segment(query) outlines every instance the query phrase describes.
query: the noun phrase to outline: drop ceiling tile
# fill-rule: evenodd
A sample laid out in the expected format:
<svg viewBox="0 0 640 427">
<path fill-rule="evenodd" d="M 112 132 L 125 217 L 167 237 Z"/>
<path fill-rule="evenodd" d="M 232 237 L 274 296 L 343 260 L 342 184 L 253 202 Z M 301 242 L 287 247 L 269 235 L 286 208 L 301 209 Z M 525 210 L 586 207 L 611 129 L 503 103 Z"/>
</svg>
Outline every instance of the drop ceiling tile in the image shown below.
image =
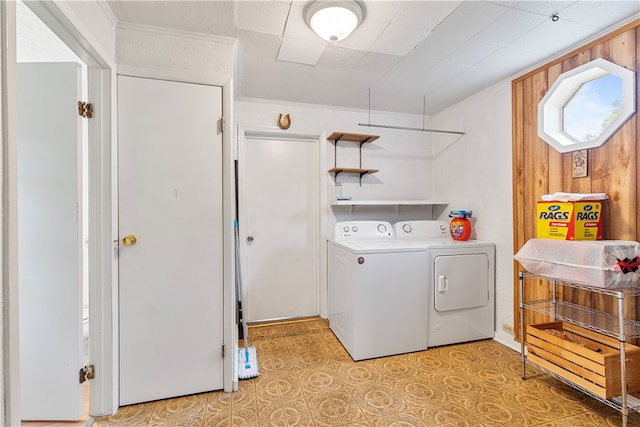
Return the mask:
<svg viewBox="0 0 640 427">
<path fill-rule="evenodd" d="M 238 40 L 239 55 L 248 55 L 267 58 L 274 60 L 277 58 L 278 52 L 283 38 L 277 36 L 245 30 L 237 30 L 236 36 Z"/>
<path fill-rule="evenodd" d="M 423 39 L 426 34 L 425 30 L 412 28 L 394 24 L 389 24 L 378 38 L 369 49 L 372 52 L 384 53 L 394 55 L 399 55 L 404 56 L 409 52 Z"/>
<path fill-rule="evenodd" d="M 296 90 L 304 93 L 304 87 L 313 67 L 304 65 L 289 63 L 278 63 L 268 59 L 258 57 L 246 56 L 238 60 L 238 73 L 239 77 L 238 92 L 238 96 L 243 97 L 273 99 L 282 99 L 280 93 L 292 90 Z"/>
<path fill-rule="evenodd" d="M 357 28 L 353 32 L 349 37 L 335 44 L 345 48 L 367 51 L 370 47 L 384 30 L 387 24 L 382 22 L 365 19 L 363 23 Z"/>
<path fill-rule="evenodd" d="M 390 111 L 409 111 L 420 112 L 422 109 L 422 94 L 417 94 L 412 90 L 391 87 L 380 82 L 371 89 L 371 110 Z"/>
<path fill-rule="evenodd" d="M 290 7 L 289 3 L 269 1 L 238 1 L 237 6 L 236 28 L 281 36 L 283 35 L 286 21 Z"/>
<path fill-rule="evenodd" d="M 430 92 L 426 96 L 426 114 L 432 116 L 438 113 L 444 109 L 464 99 L 465 90 L 458 90 L 455 88 L 440 87 Z M 452 130 L 459 130 L 457 129 L 449 129 Z"/>
<path fill-rule="evenodd" d="M 466 40 L 474 36 L 510 10 L 506 7 L 486 2 L 474 1 L 464 2 L 449 15 L 447 19 L 443 22 L 428 36 L 444 40 L 451 38 L 458 40 Z"/>
<path fill-rule="evenodd" d="M 502 48 L 504 44 L 491 43 L 477 38 L 472 38 L 455 50 L 449 55 L 444 58 L 446 62 L 460 65 L 471 66 L 481 61 Z"/>
<path fill-rule="evenodd" d="M 491 70 L 497 74 L 507 77 L 513 75 L 519 71 L 525 69 L 538 62 L 536 52 L 531 50 L 511 45 L 507 45 L 498 51 L 482 61 L 475 65 L 479 68 Z"/>
<path fill-rule="evenodd" d="M 455 10 L 463 1 L 407 1 L 401 11 L 396 14 L 392 21 L 395 24 L 423 29 L 427 31 L 432 31 L 438 24 Z"/>
<path fill-rule="evenodd" d="M 516 9 L 534 13 L 549 17 L 555 13 L 560 12 L 578 1 L 579 0 L 570 0 L 566 1 L 554 0 L 541 0 L 521 1 L 493 1 L 493 3 L 508 7 L 512 7 Z"/>
<path fill-rule="evenodd" d="M 334 91 L 334 88 L 341 84 L 348 74 L 348 71 L 341 69 L 319 68 L 314 68 L 308 77 L 307 81 L 307 85 L 317 91 L 322 90 Z"/>
<path fill-rule="evenodd" d="M 277 58 L 278 61 L 292 62 L 301 64 L 314 65 L 317 63 L 326 45 L 326 43 L 322 41 L 313 41 L 301 40 L 289 38 L 285 38 L 282 42 Z"/>
<path fill-rule="evenodd" d="M 361 59 L 365 52 L 359 50 L 349 49 L 334 45 L 328 44 L 323 51 L 317 64 L 318 67 L 328 67 L 349 69 L 355 66 Z"/>
<path fill-rule="evenodd" d="M 364 110 L 368 109 L 368 89 L 358 89 L 350 87 L 343 82 L 341 85 L 334 88 L 333 105 L 349 107 L 350 108 L 364 109 Z"/>
<path fill-rule="evenodd" d="M 401 56 L 385 54 L 373 52 L 367 52 L 353 69 L 368 71 L 374 71 L 382 73 L 387 73 L 403 58 Z"/>
<path fill-rule="evenodd" d="M 473 37 L 495 43 L 506 44 L 519 37 L 546 21 L 549 17 L 542 15 L 515 9 L 511 9 L 490 24 Z"/>
<path fill-rule="evenodd" d="M 545 51 L 549 57 L 567 47 L 575 45 L 581 41 L 596 33 L 598 31 L 592 27 L 563 20 L 562 19 L 553 23 L 550 19 L 524 35 L 518 38 L 511 43 L 512 46 L 537 51 Z"/>
<path fill-rule="evenodd" d="M 416 49 L 399 61 L 389 72 L 389 73 L 405 77 L 406 78 L 412 78 L 418 74 L 422 74 L 432 67 L 436 65 L 438 61 L 433 59 L 424 49 L 418 50 Z"/>
<path fill-rule="evenodd" d="M 413 108 L 422 107 L 423 98 L 426 93 L 443 84 L 441 81 L 437 82 L 423 78 L 408 80 L 398 76 L 387 74 L 376 83 L 373 87 L 376 92 L 383 88 L 392 90 L 396 96 L 401 94 L 409 103 L 413 104 Z"/>
<path fill-rule="evenodd" d="M 416 55 L 432 61 L 440 61 L 465 43 L 469 39 L 462 37 L 458 38 L 452 37 L 451 38 L 443 37 L 444 34 L 436 34 L 432 33 L 415 48 L 410 54 L 410 56 Z"/>
<path fill-rule="evenodd" d="M 445 82 L 457 79 L 457 75 L 458 76 L 469 69 L 471 67 L 467 66 L 443 62 L 439 62 L 437 65 L 428 70 L 425 74 L 419 77 L 432 81 L 436 81 Z"/>
<path fill-rule="evenodd" d="M 559 14 L 560 19 L 595 27 L 610 26 L 640 12 L 640 1 L 636 0 L 627 0 L 625 1 L 581 1 L 573 4 L 564 10 Z"/>
<path fill-rule="evenodd" d="M 287 38 L 292 38 L 315 41 L 322 40 L 306 23 L 304 19 L 304 5 L 293 4 L 287 18 L 284 36 Z"/>
<path fill-rule="evenodd" d="M 374 20 L 387 23 L 391 22 L 392 20 L 407 2 L 398 0 L 388 1 L 377 1 L 369 1 L 365 2 L 366 12 L 366 19 Z"/>
<path fill-rule="evenodd" d="M 383 77 L 383 73 L 378 73 L 366 71 L 356 70 L 351 70 L 345 77 L 342 83 L 347 86 L 355 90 L 360 90 L 365 91 L 373 86 Z"/>
</svg>

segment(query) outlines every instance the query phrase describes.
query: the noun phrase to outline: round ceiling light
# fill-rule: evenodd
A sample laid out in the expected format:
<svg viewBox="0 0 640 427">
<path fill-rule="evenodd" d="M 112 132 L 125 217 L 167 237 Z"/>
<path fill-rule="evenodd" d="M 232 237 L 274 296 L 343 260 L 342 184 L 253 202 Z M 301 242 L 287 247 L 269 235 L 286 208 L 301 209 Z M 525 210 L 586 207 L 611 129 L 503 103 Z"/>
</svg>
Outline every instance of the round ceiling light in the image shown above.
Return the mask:
<svg viewBox="0 0 640 427">
<path fill-rule="evenodd" d="M 304 11 L 305 22 L 323 39 L 332 42 L 336 42 L 344 39 L 350 35 L 360 24 L 364 20 L 365 14 L 365 7 L 363 3 L 357 0 L 331 1 L 315 0 L 307 4 Z"/>
</svg>

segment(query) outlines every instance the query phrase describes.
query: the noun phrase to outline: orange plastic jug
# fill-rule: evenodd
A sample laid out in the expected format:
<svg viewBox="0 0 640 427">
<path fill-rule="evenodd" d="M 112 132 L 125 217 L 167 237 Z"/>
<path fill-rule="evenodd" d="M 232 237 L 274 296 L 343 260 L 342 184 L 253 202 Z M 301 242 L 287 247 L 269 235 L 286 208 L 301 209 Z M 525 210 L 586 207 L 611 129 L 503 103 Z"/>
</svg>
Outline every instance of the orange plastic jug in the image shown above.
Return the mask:
<svg viewBox="0 0 640 427">
<path fill-rule="evenodd" d="M 471 234 L 472 229 L 471 222 L 467 219 L 472 216 L 472 211 L 462 210 L 455 210 L 449 212 L 449 217 L 453 218 L 450 223 L 450 234 L 454 240 L 459 240 L 464 241 L 468 240 Z"/>
<path fill-rule="evenodd" d="M 463 217 L 464 218 L 453 218 L 450 223 L 450 234 L 454 240 L 459 240 L 464 241 L 468 240 L 471 234 L 471 223 L 468 219 Z"/>
</svg>

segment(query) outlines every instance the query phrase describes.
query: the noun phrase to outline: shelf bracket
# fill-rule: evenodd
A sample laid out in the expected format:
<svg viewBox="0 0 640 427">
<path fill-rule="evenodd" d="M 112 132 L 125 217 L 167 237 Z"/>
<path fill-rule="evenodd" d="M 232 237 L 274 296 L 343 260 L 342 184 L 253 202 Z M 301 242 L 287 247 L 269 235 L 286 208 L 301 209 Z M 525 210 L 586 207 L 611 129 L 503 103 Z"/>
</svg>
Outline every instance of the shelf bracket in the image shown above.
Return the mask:
<svg viewBox="0 0 640 427">
<path fill-rule="evenodd" d="M 361 172 L 359 175 L 359 185 L 361 188 L 362 184 L 362 177 L 368 173 L 366 172 Z"/>
</svg>

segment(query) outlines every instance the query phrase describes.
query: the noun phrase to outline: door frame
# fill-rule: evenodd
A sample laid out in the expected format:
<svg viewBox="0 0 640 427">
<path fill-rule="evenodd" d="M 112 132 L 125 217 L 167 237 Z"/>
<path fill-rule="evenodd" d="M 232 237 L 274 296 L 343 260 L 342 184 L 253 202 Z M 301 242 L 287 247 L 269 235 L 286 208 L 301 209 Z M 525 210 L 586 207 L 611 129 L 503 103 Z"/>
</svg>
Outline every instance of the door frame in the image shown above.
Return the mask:
<svg viewBox="0 0 640 427">
<path fill-rule="evenodd" d="M 112 161 L 115 131 L 115 124 L 112 100 L 114 96 L 115 64 L 102 52 L 83 35 L 59 7 L 50 0 L 27 3 L 28 7 L 77 55 L 87 64 L 89 99 L 94 105 L 94 118 L 88 123 L 89 143 L 88 149 L 89 221 L 89 252 L 90 332 L 92 339 L 90 350 L 91 362 L 96 365 L 96 377 L 91 384 L 90 403 L 90 416 L 113 414 L 117 409 L 117 359 L 114 355 L 114 334 L 118 332 L 114 312 L 117 296 L 116 275 L 117 259 L 112 248 L 114 224 L 113 205 L 117 205 L 117 197 L 113 197 L 117 190 L 113 183 L 115 165 Z M 0 2 L 0 38 L 5 48 L 1 52 L 2 92 L 1 104 L 2 118 L 2 260 L 2 352 L 0 361 L 4 363 L 1 376 L 4 386 L 1 395 L 0 425 L 20 425 L 19 327 L 18 320 L 17 198 L 16 83 L 16 6 L 10 2 Z"/>
<path fill-rule="evenodd" d="M 316 235 L 316 251 L 317 255 L 316 266 L 316 292 L 319 316 L 327 318 L 326 261 L 326 243 L 324 237 L 326 228 L 328 204 L 326 191 L 321 190 L 327 187 L 327 173 L 322 173 L 326 168 L 326 144 L 321 143 L 327 139 L 325 133 L 306 133 L 298 132 L 292 133 L 285 131 L 268 128 L 246 128 L 239 125 L 237 133 L 238 135 L 235 159 L 238 159 L 238 185 L 240 193 L 239 198 L 239 216 L 246 218 L 246 201 L 243 196 L 246 192 L 246 171 L 244 165 L 247 139 L 275 139 L 287 141 L 301 140 L 313 142 L 315 147 L 315 167 L 317 172 L 316 181 L 316 201 L 318 210 L 315 223 Z M 240 223 L 240 242 L 246 240 L 246 230 Z M 242 262 L 242 277 L 247 277 L 246 270 L 246 262 Z M 240 258 L 246 261 L 246 255 L 241 244 L 240 249 Z"/>
</svg>

